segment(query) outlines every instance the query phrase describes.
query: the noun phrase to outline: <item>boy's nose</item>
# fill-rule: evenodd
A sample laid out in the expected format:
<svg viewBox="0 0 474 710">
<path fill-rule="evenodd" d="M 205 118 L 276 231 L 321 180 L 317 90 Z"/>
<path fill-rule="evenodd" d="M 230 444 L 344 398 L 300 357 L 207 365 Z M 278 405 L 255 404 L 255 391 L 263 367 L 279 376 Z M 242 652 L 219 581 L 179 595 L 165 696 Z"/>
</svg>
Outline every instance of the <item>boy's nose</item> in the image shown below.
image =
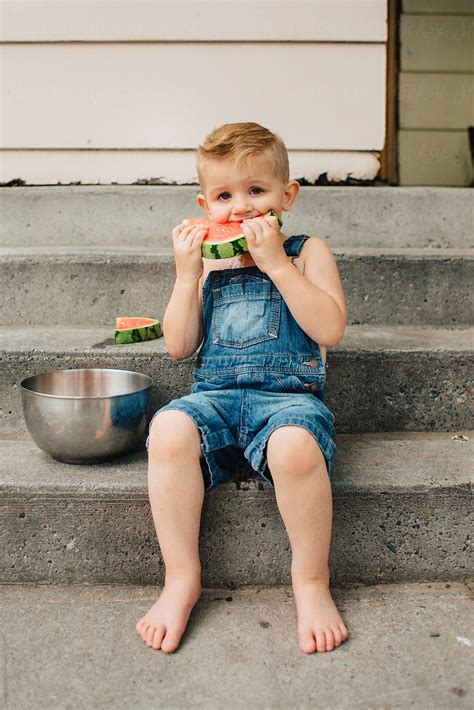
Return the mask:
<svg viewBox="0 0 474 710">
<path fill-rule="evenodd" d="M 252 206 L 249 204 L 240 203 L 240 204 L 234 206 L 233 213 L 234 211 L 235 216 L 246 216 L 246 215 L 251 213 L 252 211 Z"/>
</svg>

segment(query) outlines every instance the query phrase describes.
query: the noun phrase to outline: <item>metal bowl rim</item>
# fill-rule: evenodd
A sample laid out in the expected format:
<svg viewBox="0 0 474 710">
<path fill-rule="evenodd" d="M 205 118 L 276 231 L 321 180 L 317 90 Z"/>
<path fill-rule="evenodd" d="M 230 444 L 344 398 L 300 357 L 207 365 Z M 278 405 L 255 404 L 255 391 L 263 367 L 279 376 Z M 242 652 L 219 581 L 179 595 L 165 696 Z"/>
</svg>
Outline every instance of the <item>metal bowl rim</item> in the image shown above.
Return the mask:
<svg viewBox="0 0 474 710">
<path fill-rule="evenodd" d="M 56 399 L 73 400 L 93 400 L 112 399 L 135 394 L 141 391 L 145 391 L 151 388 L 153 384 L 153 380 L 149 375 L 140 372 L 116 368 L 72 368 L 70 369 L 64 369 L 56 370 L 29 376 L 20 382 L 20 388 L 29 395 L 34 395 L 40 397 L 44 397 Z M 109 395 L 58 395 L 36 392 L 28 388 L 25 383 L 32 378 L 45 375 L 50 375 L 61 372 L 98 372 L 96 371 L 117 372 L 132 374 L 137 374 L 148 379 L 149 383 L 145 386 L 132 392 L 126 392 L 121 394 Z"/>
</svg>

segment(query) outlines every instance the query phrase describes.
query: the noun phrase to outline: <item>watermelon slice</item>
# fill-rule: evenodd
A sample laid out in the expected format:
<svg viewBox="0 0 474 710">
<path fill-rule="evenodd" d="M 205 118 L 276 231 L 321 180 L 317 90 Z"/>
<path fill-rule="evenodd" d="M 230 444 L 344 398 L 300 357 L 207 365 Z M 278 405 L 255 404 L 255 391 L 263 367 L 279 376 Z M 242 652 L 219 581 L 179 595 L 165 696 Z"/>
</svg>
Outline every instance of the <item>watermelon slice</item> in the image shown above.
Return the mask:
<svg viewBox="0 0 474 710">
<path fill-rule="evenodd" d="M 115 344 L 128 344 L 151 340 L 163 336 L 161 325 L 159 321 L 155 319 L 135 317 L 116 317 Z"/>
<path fill-rule="evenodd" d="M 202 254 L 203 258 L 212 259 L 222 259 L 229 258 L 243 254 L 249 251 L 245 235 L 242 231 L 241 222 L 236 221 L 232 222 L 220 223 L 199 217 L 186 220 L 187 224 L 192 225 L 204 224 L 208 227 L 208 231 L 202 243 Z M 284 224 L 281 219 L 274 210 L 270 210 L 265 214 L 277 217 L 280 227 Z"/>
</svg>

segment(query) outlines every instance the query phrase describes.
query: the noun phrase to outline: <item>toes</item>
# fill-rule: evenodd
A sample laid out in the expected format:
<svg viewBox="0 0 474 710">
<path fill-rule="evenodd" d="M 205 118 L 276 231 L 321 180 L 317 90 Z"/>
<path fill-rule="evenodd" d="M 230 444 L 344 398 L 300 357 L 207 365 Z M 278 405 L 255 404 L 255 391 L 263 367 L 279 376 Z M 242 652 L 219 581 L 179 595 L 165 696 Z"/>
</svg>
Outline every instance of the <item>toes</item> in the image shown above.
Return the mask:
<svg viewBox="0 0 474 710">
<path fill-rule="evenodd" d="M 313 631 L 309 628 L 301 631 L 299 635 L 299 644 L 301 649 L 307 653 L 332 651 L 334 648 L 342 643 L 343 637 L 342 630 L 338 627 L 332 628 L 317 628 Z"/>
<path fill-rule="evenodd" d="M 339 624 L 339 628 L 341 632 L 342 638 L 344 640 L 346 640 L 348 637 L 349 636 L 348 631 L 344 624 Z"/>
<path fill-rule="evenodd" d="M 152 641 L 152 648 L 156 650 L 160 649 L 161 647 L 162 641 L 165 634 L 165 627 L 161 625 L 161 626 L 156 626 L 154 635 Z"/>
<path fill-rule="evenodd" d="M 337 626 L 331 629 L 333 634 L 335 646 L 339 646 L 342 642 L 342 633 L 341 629 Z"/>
<path fill-rule="evenodd" d="M 151 646 L 156 627 L 155 625 L 150 625 L 147 630 L 146 633 L 145 637 L 145 641 L 148 646 Z"/>
<path fill-rule="evenodd" d="M 149 621 L 145 618 L 147 617 L 142 617 L 137 623 L 135 627 L 136 630 L 139 635 L 143 636 L 143 632 L 149 625 Z"/>
<path fill-rule="evenodd" d="M 179 644 L 184 628 L 179 628 L 172 631 L 167 630 L 163 624 L 151 624 L 143 618 L 136 625 L 136 629 L 139 634 L 148 647 L 151 647 L 155 650 L 161 650 L 167 653 L 175 651 Z"/>
<path fill-rule="evenodd" d="M 334 648 L 334 637 L 333 633 L 331 629 L 325 629 L 326 643 L 326 651 L 332 651 Z"/>
<path fill-rule="evenodd" d="M 161 644 L 161 650 L 167 653 L 171 653 L 178 647 L 180 639 L 180 635 L 175 632 L 175 633 L 168 631 L 165 638 Z"/>
<path fill-rule="evenodd" d="M 314 653 L 316 649 L 316 645 L 314 637 L 312 632 L 309 628 L 299 633 L 299 644 L 301 649 L 306 653 Z"/>
<path fill-rule="evenodd" d="M 318 653 L 319 652 L 325 652 L 326 650 L 326 636 L 324 630 L 320 628 L 319 628 L 315 630 L 316 644 Z"/>
<path fill-rule="evenodd" d="M 163 625 L 151 625 L 143 619 L 137 623 L 136 628 L 137 631 L 147 645 L 148 646 L 156 650 L 160 649 L 163 638 L 166 630 Z"/>
<path fill-rule="evenodd" d="M 141 625 L 139 633 L 143 640 L 144 641 L 146 641 L 146 636 L 150 625 L 148 621 L 147 623 L 146 621 Z"/>
</svg>

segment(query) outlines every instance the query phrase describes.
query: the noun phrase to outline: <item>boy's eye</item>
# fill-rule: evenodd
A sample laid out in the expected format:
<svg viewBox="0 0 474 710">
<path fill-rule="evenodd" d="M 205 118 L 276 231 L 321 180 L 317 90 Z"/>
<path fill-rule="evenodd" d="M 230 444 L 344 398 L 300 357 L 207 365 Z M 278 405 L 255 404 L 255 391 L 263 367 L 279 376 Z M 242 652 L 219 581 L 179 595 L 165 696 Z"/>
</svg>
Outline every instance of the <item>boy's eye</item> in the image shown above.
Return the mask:
<svg viewBox="0 0 474 710">
<path fill-rule="evenodd" d="M 260 188 L 255 186 L 251 188 L 250 187 L 250 191 L 256 190 L 258 191 L 257 194 L 258 194 L 264 191 Z M 223 192 L 218 196 L 218 200 L 219 200 L 224 196 L 228 196 L 231 194 L 227 192 Z M 225 197 L 224 199 L 226 199 Z"/>
</svg>

